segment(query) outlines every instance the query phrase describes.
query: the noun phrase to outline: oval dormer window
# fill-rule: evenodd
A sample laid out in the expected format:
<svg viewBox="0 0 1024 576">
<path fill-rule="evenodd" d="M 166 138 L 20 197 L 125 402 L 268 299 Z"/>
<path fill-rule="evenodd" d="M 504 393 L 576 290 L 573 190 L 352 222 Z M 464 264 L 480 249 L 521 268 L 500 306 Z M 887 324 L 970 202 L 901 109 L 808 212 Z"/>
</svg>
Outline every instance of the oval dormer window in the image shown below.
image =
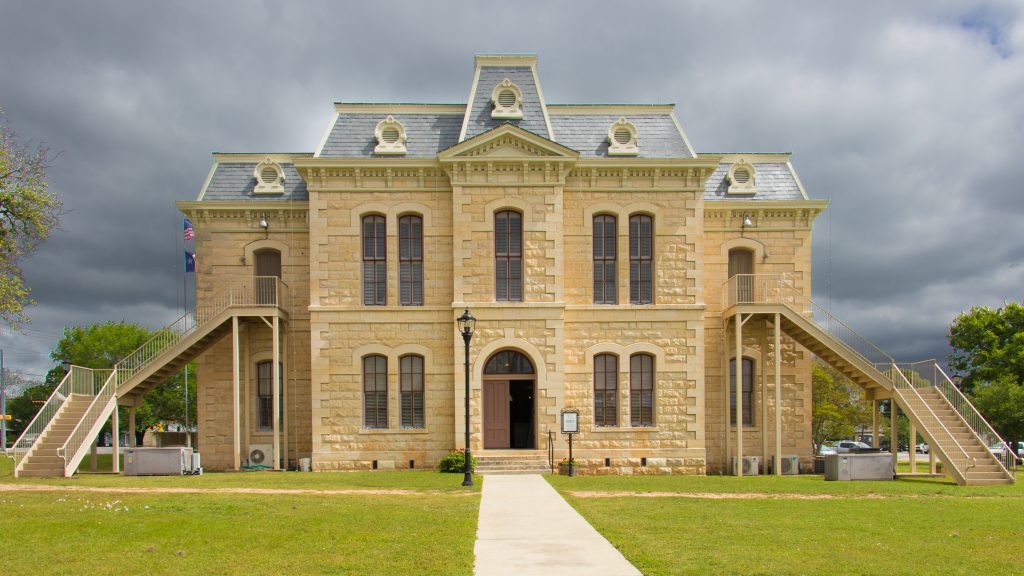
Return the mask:
<svg viewBox="0 0 1024 576">
<path fill-rule="evenodd" d="M 257 180 L 253 192 L 258 195 L 264 194 L 271 195 L 283 194 L 285 177 L 282 166 L 268 156 L 263 161 L 257 164 L 253 172 L 253 177 Z"/>
<path fill-rule="evenodd" d="M 264 184 L 271 184 L 276 183 L 278 176 L 277 171 L 272 167 L 265 167 L 261 173 L 261 179 Z"/>
<path fill-rule="evenodd" d="M 374 154 L 389 155 L 397 155 L 406 154 L 406 134 L 404 126 L 400 121 L 396 120 L 393 116 L 389 115 L 376 126 L 375 135 L 378 143 L 374 150 Z"/>
<path fill-rule="evenodd" d="M 733 175 L 733 179 L 736 183 L 741 184 L 747 184 L 750 179 L 750 173 L 748 169 L 744 168 L 739 168 L 735 170 Z"/>
<path fill-rule="evenodd" d="M 522 104 L 522 92 L 510 79 L 506 78 L 492 90 L 491 101 L 494 107 L 490 116 L 495 119 L 523 119 Z"/>
<path fill-rule="evenodd" d="M 614 122 L 609 128 L 607 138 L 609 155 L 638 155 L 638 150 L 637 143 L 638 137 L 637 130 L 635 125 L 624 117 L 621 117 L 618 121 Z"/>
</svg>

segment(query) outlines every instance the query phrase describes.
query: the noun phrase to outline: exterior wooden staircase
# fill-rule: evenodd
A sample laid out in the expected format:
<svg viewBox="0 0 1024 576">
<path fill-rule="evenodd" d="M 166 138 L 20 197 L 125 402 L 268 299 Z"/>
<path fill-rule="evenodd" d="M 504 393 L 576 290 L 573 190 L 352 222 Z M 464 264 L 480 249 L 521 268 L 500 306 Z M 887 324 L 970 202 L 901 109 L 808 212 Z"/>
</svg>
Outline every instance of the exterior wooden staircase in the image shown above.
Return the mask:
<svg viewBox="0 0 1024 576">
<path fill-rule="evenodd" d="M 735 275 L 726 282 L 723 319 L 757 317 L 779 321 L 781 331 L 878 398 L 891 398 L 908 417 L 957 482 L 962 485 L 1002 484 L 1013 483 L 1016 456 L 982 416 L 933 360 L 911 364 L 901 364 L 802 294 L 788 275 L 770 274 L 766 275 Z M 1002 456 L 993 455 L 988 446 L 1003 444 Z"/>
<path fill-rule="evenodd" d="M 14 476 L 72 476 L 107 420 L 117 415 L 117 404 L 137 405 L 140 398 L 183 367 L 230 331 L 234 318 L 247 317 L 288 316 L 284 309 L 288 302 L 287 286 L 276 277 L 254 277 L 229 281 L 219 292 L 159 332 L 112 369 L 95 369 L 73 366 L 10 450 L 15 460 Z"/>
</svg>

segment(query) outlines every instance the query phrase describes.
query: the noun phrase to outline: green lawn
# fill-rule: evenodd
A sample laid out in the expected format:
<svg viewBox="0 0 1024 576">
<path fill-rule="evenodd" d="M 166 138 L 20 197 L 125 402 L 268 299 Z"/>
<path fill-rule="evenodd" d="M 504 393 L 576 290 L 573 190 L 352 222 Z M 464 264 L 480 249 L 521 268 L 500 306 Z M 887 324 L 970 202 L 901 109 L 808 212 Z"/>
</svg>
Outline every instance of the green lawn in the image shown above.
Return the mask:
<svg viewBox="0 0 1024 576">
<path fill-rule="evenodd" d="M 550 477 L 549 481 L 644 574 L 1024 574 L 1024 559 L 1011 544 L 1024 538 L 1024 490 L 1021 486 L 959 487 L 947 479 L 911 479 L 888 482 L 825 482 L 821 476 L 736 478 L 663 476 L 659 477 Z M 580 497 L 587 492 L 730 494 L 732 499 L 681 497 L 642 497 L 635 495 L 599 498 Z M 771 498 L 735 499 L 743 493 L 775 495 Z"/>
<path fill-rule="evenodd" d="M 4 574 L 124 574 L 126 570 L 140 574 L 470 574 L 472 567 L 481 478 L 472 491 L 461 487 L 462 476 L 428 471 L 392 471 L 337 473 L 264 472 L 206 474 L 199 477 L 124 477 L 107 474 L 81 474 L 69 479 L 13 479 L 10 459 L 0 457 L 0 485 L 53 484 L 55 491 L 39 492 L 0 491 L 0 515 L 5 533 L 0 542 L 0 557 L 18 560 L 4 563 Z M 414 492 L 397 494 L 259 494 L 215 492 L 219 488 L 249 488 L 329 490 L 390 490 Z M 118 488 L 197 488 L 207 493 L 116 492 Z M 95 486 L 114 491 L 94 492 L 61 490 L 66 486 Z"/>
</svg>

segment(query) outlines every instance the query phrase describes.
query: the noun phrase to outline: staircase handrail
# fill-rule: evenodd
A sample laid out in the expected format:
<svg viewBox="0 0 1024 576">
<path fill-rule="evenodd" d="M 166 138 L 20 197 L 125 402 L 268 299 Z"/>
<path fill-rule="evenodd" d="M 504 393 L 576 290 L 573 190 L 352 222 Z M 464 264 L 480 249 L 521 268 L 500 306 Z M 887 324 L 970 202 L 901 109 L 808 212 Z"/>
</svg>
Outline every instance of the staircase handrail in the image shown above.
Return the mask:
<svg viewBox="0 0 1024 576">
<path fill-rule="evenodd" d="M 92 379 L 92 369 L 72 365 L 68 371 L 40 409 L 13 445 L 11 449 L 14 461 L 14 474 L 17 478 L 20 466 L 46 428 L 71 394 L 95 394 Z"/>
<path fill-rule="evenodd" d="M 554 473 L 555 466 L 554 459 L 554 432 L 549 429 L 547 437 L 547 453 L 549 466 L 551 473 Z"/>
<path fill-rule="evenodd" d="M 117 371 L 109 369 L 97 369 L 92 371 L 94 376 L 107 374 L 104 384 L 95 394 L 88 408 L 77 422 L 65 441 L 57 450 L 57 456 L 63 458 L 65 471 L 68 464 L 67 450 L 70 445 L 73 451 L 77 451 L 87 439 L 89 432 L 99 417 L 98 415 L 109 400 L 116 393 L 117 379 Z"/>
<path fill-rule="evenodd" d="M 936 422 L 946 433 L 950 439 L 963 456 L 962 458 L 964 465 L 962 472 L 965 478 L 967 472 L 970 468 L 974 467 L 976 463 L 974 458 L 970 456 L 945 425 L 917 390 L 917 387 L 913 385 L 896 363 L 891 363 L 892 373 L 890 378 L 895 388 L 911 390 L 918 398 Z M 905 386 L 900 386 L 900 381 L 904 382 Z M 952 460 L 952 455 L 946 454 Z M 917 440 L 912 439 L 912 442 Z"/>
<path fill-rule="evenodd" d="M 788 307 L 798 314 L 809 319 L 817 326 L 847 348 L 872 365 L 895 363 L 895 359 L 869 340 L 861 335 L 828 311 L 803 294 L 789 274 L 735 274 L 726 281 L 724 293 L 724 310 L 738 304 L 780 304 Z"/>
<path fill-rule="evenodd" d="M 933 360 L 931 362 L 936 372 L 942 377 L 935 386 L 939 393 L 943 395 L 948 403 L 959 413 L 961 417 L 983 442 L 987 448 L 994 444 L 993 438 L 1004 446 L 1002 458 L 994 455 L 1002 468 L 1011 476 L 1015 476 L 1015 464 L 1020 462 L 1020 457 L 1011 450 L 1003 438 L 995 431 L 991 425 L 962 392 L 952 381 L 938 363 Z M 989 433 L 989 439 L 985 438 L 984 432 Z"/>
<path fill-rule="evenodd" d="M 176 321 L 161 329 L 151 338 L 130 354 L 115 365 L 116 369 L 123 372 L 120 378 L 124 381 L 135 375 L 151 362 L 211 319 L 228 309 L 234 307 L 253 307 L 270 306 L 281 307 L 287 300 L 287 285 L 275 276 L 260 276 L 236 279 L 219 289 L 213 296 L 180 317 Z"/>
</svg>

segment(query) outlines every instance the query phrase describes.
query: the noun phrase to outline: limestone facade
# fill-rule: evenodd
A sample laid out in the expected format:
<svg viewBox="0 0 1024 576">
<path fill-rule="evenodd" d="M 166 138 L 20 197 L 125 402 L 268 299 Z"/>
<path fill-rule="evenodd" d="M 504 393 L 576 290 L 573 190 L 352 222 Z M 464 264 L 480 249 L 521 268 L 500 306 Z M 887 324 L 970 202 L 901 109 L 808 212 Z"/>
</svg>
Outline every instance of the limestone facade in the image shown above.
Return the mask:
<svg viewBox="0 0 1024 576">
<path fill-rule="evenodd" d="M 270 249 L 280 252 L 280 276 L 290 291 L 282 333 L 283 394 L 282 445 L 287 466 L 309 457 L 315 470 L 432 467 L 450 450 L 464 447 L 464 346 L 454 321 L 467 307 L 477 319 L 470 355 L 470 449 L 489 453 L 487 421 L 497 418 L 484 366 L 498 353 L 509 349 L 525 356 L 533 367 L 523 450 L 542 451 L 553 437 L 559 458 L 566 456 L 558 416 L 563 409 L 579 410 L 582 431 L 574 440 L 574 455 L 585 473 L 703 473 L 723 469 L 732 453 L 725 368 L 733 346 L 721 314 L 730 250 L 752 251 L 755 273 L 786 273 L 809 296 L 811 227 L 825 203 L 807 199 L 785 155 L 695 154 L 667 106 L 557 106 L 544 103 L 532 56 L 479 56 L 469 101 L 466 105 L 340 104 L 323 143 L 314 154 L 271 155 L 219 154 L 198 201 L 179 203 L 197 230 L 197 303 L 211 299 L 232 278 L 255 276 L 256 254 Z M 198 367 L 199 431 L 205 467 L 218 470 L 232 467 L 232 341 L 228 335 L 202 354 Z M 810 458 L 810 354 L 792 341 L 783 340 L 783 453 Z M 764 326 L 745 326 L 743 355 L 755 360 L 754 421 L 746 430 L 743 453 L 769 457 L 774 436 L 771 330 Z M 251 320 L 240 328 L 242 380 L 242 461 L 253 446 L 270 445 L 272 437 L 257 425 L 257 365 L 268 360 L 272 336 L 266 323 Z M 522 218 L 522 300 L 500 298 L 497 287 L 496 214 L 512 210 Z M 422 221 L 422 303 L 402 305 L 399 219 L 411 214 Z M 594 222 L 597 215 L 615 217 L 615 304 L 594 303 Z M 646 215 L 653 222 L 650 302 L 632 303 L 631 216 Z M 366 303 L 365 217 L 383 218 L 384 302 Z M 653 414 L 641 425 L 632 425 L 630 361 L 636 354 L 653 360 Z M 603 353 L 618 358 L 615 418 L 595 425 L 595 357 Z M 404 427 L 402 361 L 411 356 L 423 359 L 423 425 Z M 383 356 L 386 367 L 385 400 L 374 426 L 367 426 L 365 358 Z M 505 78 L 514 85 L 522 119 L 490 122 L 490 94 L 500 94 Z M 752 192 L 735 198 L 722 194 L 725 170 L 746 161 L 755 173 Z M 277 196 L 258 191 L 256 167 L 269 159 L 284 177 Z M 403 154 L 374 155 L 382 129 L 401 122 Z M 614 141 L 619 119 L 627 119 L 632 156 L 609 155 L 604 133 Z"/>
</svg>

